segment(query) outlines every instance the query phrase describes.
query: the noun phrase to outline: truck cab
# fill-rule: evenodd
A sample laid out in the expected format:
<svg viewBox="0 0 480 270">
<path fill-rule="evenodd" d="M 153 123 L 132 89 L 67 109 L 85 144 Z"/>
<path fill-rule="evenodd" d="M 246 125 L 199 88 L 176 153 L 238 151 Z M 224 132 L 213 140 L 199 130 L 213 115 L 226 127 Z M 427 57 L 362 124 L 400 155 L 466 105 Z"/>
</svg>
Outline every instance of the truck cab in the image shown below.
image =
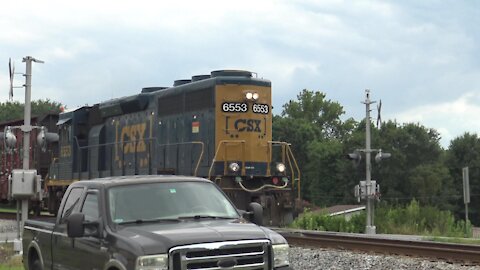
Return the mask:
<svg viewBox="0 0 480 270">
<path fill-rule="evenodd" d="M 221 190 L 212 182 L 202 178 L 178 176 L 128 176 L 79 181 L 69 186 L 63 198 L 55 221 L 27 220 L 24 227 L 23 240 L 23 258 L 25 269 L 86 269 L 125 270 L 129 269 L 142 270 L 164 269 L 175 270 L 198 269 L 290 269 L 288 258 L 288 244 L 282 236 L 271 230 L 251 222 L 261 223 L 262 211 L 260 204 L 252 203 L 248 212 L 237 210 Z"/>
</svg>

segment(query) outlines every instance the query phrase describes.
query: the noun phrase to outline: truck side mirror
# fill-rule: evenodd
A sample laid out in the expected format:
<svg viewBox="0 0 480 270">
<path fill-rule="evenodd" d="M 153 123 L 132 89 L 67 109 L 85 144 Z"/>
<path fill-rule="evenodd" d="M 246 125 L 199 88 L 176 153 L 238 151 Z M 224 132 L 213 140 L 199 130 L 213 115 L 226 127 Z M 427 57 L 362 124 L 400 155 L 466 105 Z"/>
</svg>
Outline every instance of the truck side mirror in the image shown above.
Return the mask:
<svg viewBox="0 0 480 270">
<path fill-rule="evenodd" d="M 68 237 L 72 237 L 73 238 L 78 237 L 91 236 L 100 237 L 101 235 L 100 230 L 101 226 L 99 221 L 85 221 L 85 217 L 84 213 L 75 213 L 70 215 L 67 219 L 67 233 Z"/>
<path fill-rule="evenodd" d="M 84 221 L 85 217 L 83 213 L 72 213 L 67 219 L 67 233 L 68 237 L 75 238 L 84 236 Z"/>
<path fill-rule="evenodd" d="M 247 214 L 251 215 L 250 216 L 250 221 L 257 225 L 262 226 L 263 222 L 263 208 L 260 204 L 255 202 L 251 202 L 248 206 L 248 210 Z"/>
</svg>

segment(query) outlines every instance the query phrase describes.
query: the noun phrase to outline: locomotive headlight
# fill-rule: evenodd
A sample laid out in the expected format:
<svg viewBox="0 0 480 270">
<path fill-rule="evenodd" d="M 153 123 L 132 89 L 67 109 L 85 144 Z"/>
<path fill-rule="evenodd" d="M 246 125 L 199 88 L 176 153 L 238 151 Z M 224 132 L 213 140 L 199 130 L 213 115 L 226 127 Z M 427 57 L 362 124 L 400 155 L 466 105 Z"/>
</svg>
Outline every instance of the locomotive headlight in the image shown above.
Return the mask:
<svg viewBox="0 0 480 270">
<path fill-rule="evenodd" d="M 283 163 L 277 163 L 276 168 L 277 172 L 281 173 L 285 172 L 286 167 L 285 166 Z"/>
<path fill-rule="evenodd" d="M 259 99 L 259 94 L 257 93 L 253 93 L 252 96 L 253 100 L 256 101 Z"/>
<path fill-rule="evenodd" d="M 235 172 L 239 171 L 240 167 L 238 163 L 233 162 L 229 164 L 229 169 L 231 172 Z"/>
<path fill-rule="evenodd" d="M 247 92 L 245 95 L 245 96 L 247 100 L 251 100 L 252 99 L 254 94 L 250 92 Z"/>
</svg>

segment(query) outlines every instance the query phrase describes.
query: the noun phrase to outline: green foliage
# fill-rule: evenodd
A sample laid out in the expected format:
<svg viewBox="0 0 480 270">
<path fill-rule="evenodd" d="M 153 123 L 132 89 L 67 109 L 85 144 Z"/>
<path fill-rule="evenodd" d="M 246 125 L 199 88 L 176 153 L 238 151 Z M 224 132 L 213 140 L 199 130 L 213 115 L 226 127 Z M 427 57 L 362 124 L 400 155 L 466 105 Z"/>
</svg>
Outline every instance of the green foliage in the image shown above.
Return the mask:
<svg viewBox="0 0 480 270">
<path fill-rule="evenodd" d="M 365 120 L 358 123 L 352 119 L 340 120 L 344 112 L 342 106 L 338 103 L 327 99 L 325 94 L 304 89 L 297 97 L 284 105 L 282 115 L 274 117 L 273 126 L 274 139 L 291 143 L 302 173 L 302 197 L 316 205 L 354 204 L 353 187 L 365 178 L 365 156 L 356 168 L 345 158 L 347 154 L 365 147 Z M 378 128 L 371 123 L 372 148 L 392 153 L 391 158 L 380 163 L 372 162 L 372 176 L 381 186 L 382 199 L 402 204 L 408 203 L 413 197 L 423 204 L 437 205 L 443 209 L 453 210 L 457 198 L 450 196 L 456 192 L 450 172 L 445 166 L 445 152 L 439 145 L 440 136 L 437 131 L 414 123 L 399 124 L 393 121 L 386 121 Z"/>
<path fill-rule="evenodd" d="M 464 237 L 465 233 L 465 222 L 462 220 L 456 221 L 453 215 L 450 211 L 442 211 L 435 207 L 429 206 L 421 207 L 416 200 L 412 200 L 407 206 L 402 206 L 396 207 L 383 203 L 376 208 L 374 222 L 378 233 L 391 234 L 399 234 L 422 235 L 452 237 Z M 365 224 L 366 218 L 365 213 L 355 215 L 347 222 L 344 217 L 335 216 L 331 217 L 325 214 L 306 211 L 290 225 L 291 227 L 312 230 L 317 230 L 341 232 L 362 233 L 365 229 Z M 471 224 L 468 224 L 468 236 L 471 236 Z"/>
<path fill-rule="evenodd" d="M 24 104 L 17 101 L 12 102 L 0 102 L 0 122 L 4 122 L 12 120 L 18 120 L 23 119 L 24 115 Z M 48 99 L 42 100 L 31 101 L 31 112 L 32 116 L 37 116 L 42 115 L 48 113 L 56 113 L 60 112 L 60 107 L 62 107 L 61 103 L 53 101 L 47 98 Z"/>
<path fill-rule="evenodd" d="M 13 244 L 9 243 L 1 243 L 0 246 L 0 270 L 21 270 L 23 269 L 22 258 L 21 256 L 15 254 L 13 250 Z"/>
<path fill-rule="evenodd" d="M 480 204 L 480 138 L 477 134 L 464 133 L 463 135 L 452 140 L 446 155 L 446 165 L 453 179 L 455 179 L 456 185 L 452 186 L 452 192 L 450 192 L 458 195 L 454 209 L 457 217 L 465 217 L 465 211 L 463 199 L 462 168 L 468 166 L 469 170 L 470 190 L 471 198 L 469 206 L 469 215 L 473 224 L 480 225 L 480 216 L 479 214 Z"/>
<path fill-rule="evenodd" d="M 331 188 L 336 179 L 343 171 L 345 160 L 337 158 L 343 155 L 344 150 L 342 143 L 344 137 L 351 133 L 354 128 L 356 123 L 353 119 L 341 120 L 341 116 L 344 114 L 343 107 L 338 103 L 327 99 L 325 94 L 304 89 L 297 97 L 297 100 L 292 100 L 283 106 L 283 111 L 281 115 L 273 117 L 273 139 L 277 141 L 285 141 L 291 143 L 293 151 L 302 173 L 302 196 L 307 199 L 317 204 L 324 203 L 325 196 L 330 196 L 330 190 L 326 191 L 325 187 Z M 325 185 L 325 181 L 329 181 L 330 185 Z"/>
<path fill-rule="evenodd" d="M 339 118 L 345 113 L 342 106 L 338 102 L 334 102 L 326 99 L 326 95 L 324 93 L 317 91 L 315 92 L 305 89 L 297 96 L 297 101 L 291 100 L 283 106 L 282 116 L 288 119 L 303 120 L 307 123 L 312 124 L 316 132 L 317 138 L 340 138 L 351 131 L 354 126 L 354 122 L 352 118 L 344 122 Z"/>
<path fill-rule="evenodd" d="M 355 215 L 347 222 L 344 217 L 335 216 L 331 217 L 326 214 L 312 212 L 306 211 L 289 226 L 296 228 L 311 230 L 332 231 L 339 232 L 360 233 L 364 231 L 365 225 L 365 214 Z"/>
<path fill-rule="evenodd" d="M 401 207 L 395 207 L 387 205 L 384 205 L 377 208 L 375 214 L 375 224 L 379 233 L 396 234 L 404 234 L 427 235 L 435 236 L 458 237 L 463 237 L 465 234 L 465 222 L 461 220 L 456 221 L 453 215 L 450 211 L 440 210 L 436 207 L 430 206 L 421 207 L 419 203 L 415 200 L 412 200 L 407 206 Z M 471 236 L 471 224 L 468 224 L 468 235 Z"/>
<path fill-rule="evenodd" d="M 382 187 L 382 197 L 391 202 L 396 202 L 404 204 L 415 198 L 422 203 L 430 203 L 432 204 L 441 203 L 443 208 L 449 208 L 451 202 L 442 198 L 445 194 L 445 191 L 450 191 L 452 180 L 450 176 L 449 171 L 444 169 L 444 152 L 440 146 L 438 133 L 434 130 L 413 123 L 401 124 L 391 121 L 382 124 L 380 129 L 372 128 L 372 142 L 373 148 L 381 149 L 385 152 L 390 152 L 392 155 L 390 159 L 377 163 L 372 163 L 372 177 L 380 183 Z M 360 137 L 364 139 L 364 123 L 362 123 L 360 131 Z M 357 142 L 357 148 L 362 146 L 363 142 Z"/>
<path fill-rule="evenodd" d="M 480 239 L 469 238 L 465 238 L 445 237 L 440 237 L 434 236 L 432 237 L 425 237 L 424 239 L 428 241 L 433 241 L 437 242 L 450 243 L 469 244 L 476 245 L 480 245 Z"/>
</svg>

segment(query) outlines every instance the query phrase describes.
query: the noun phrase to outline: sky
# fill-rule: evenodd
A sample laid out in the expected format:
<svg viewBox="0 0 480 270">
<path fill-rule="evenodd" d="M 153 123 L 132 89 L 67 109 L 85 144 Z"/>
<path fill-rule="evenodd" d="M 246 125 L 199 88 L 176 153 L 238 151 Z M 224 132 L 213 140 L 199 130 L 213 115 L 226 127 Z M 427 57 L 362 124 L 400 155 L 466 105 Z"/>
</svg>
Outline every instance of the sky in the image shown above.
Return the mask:
<svg viewBox="0 0 480 270">
<path fill-rule="evenodd" d="M 8 101 L 9 81 L 8 62 L 11 57 L 18 73 L 26 72 L 22 57 L 31 56 L 46 62 L 33 65 L 32 99 L 51 99 L 72 108 L 139 93 L 142 87 L 157 86 L 171 86 L 174 80 L 183 79 L 221 69 L 241 69 L 256 72 L 258 76 L 272 81 L 274 114 L 281 113 L 283 104 L 293 99 L 304 89 L 324 92 L 329 100 L 338 102 L 345 108 L 344 118 L 352 117 L 358 121 L 365 117 L 365 89 L 370 89 L 371 100 L 382 101 L 382 120 L 395 120 L 399 123 L 418 123 L 428 128 L 435 128 L 441 134 L 441 145 L 447 149 L 450 140 L 467 132 L 476 133 L 480 130 L 480 44 L 480 2 L 453 0 L 352 1 L 342 0 L 304 0 L 182 1 L 113 1 L 109 0 L 57 1 L 16 1 L 3 2 L 0 11 L 0 102 Z M 14 89 L 14 100 L 24 102 L 24 89 Z M 21 74 L 15 76 L 15 85 L 22 86 L 25 80 Z M 371 116 L 377 118 L 375 104 Z"/>
</svg>

